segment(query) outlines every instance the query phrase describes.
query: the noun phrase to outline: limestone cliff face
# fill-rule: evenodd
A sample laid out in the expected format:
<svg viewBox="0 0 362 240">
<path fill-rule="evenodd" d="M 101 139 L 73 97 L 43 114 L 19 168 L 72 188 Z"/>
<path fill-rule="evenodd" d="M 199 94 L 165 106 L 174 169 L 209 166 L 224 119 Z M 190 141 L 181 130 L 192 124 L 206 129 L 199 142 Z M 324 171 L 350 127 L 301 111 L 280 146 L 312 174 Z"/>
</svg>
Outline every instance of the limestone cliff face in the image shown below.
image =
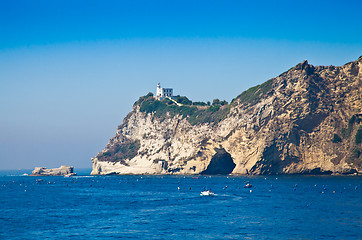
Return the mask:
<svg viewBox="0 0 362 240">
<path fill-rule="evenodd" d="M 303 174 L 362 173 L 362 147 L 361 143 L 362 125 L 362 57 L 357 60 L 339 67 L 329 66 L 312 66 L 306 61 L 297 65 L 281 75 L 242 93 L 227 106 L 217 108 L 223 116 L 216 121 L 197 120 L 204 117 L 202 111 L 187 115 L 186 110 L 176 106 L 161 109 L 156 107 L 154 111 L 146 111 L 141 98 L 136 104 L 102 152 L 92 159 L 93 165 L 92 174 L 235 174 Z"/>
</svg>

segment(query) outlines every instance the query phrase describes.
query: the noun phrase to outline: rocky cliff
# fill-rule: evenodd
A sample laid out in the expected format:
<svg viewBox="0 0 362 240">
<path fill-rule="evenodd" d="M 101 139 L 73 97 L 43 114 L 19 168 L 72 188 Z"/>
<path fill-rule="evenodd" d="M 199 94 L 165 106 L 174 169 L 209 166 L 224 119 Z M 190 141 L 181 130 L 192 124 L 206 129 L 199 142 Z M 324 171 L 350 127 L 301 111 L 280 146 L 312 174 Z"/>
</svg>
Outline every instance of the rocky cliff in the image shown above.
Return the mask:
<svg viewBox="0 0 362 240">
<path fill-rule="evenodd" d="M 338 67 L 332 66 L 313 66 L 304 61 L 275 78 L 242 93 L 229 104 L 208 106 L 177 105 L 171 100 L 157 101 L 149 94 L 139 99 L 117 130 L 116 134 L 96 157 L 92 158 L 93 166 L 92 174 L 269 174 L 341 174 L 362 173 L 362 56 L 358 60 Z"/>
</svg>

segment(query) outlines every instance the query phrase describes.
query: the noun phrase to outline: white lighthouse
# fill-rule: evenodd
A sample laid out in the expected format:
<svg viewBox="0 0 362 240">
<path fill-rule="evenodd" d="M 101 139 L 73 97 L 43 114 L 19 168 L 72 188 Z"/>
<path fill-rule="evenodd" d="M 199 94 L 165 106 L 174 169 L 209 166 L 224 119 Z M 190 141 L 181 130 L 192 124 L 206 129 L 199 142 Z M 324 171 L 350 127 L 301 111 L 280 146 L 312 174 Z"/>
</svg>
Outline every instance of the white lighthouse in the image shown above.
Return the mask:
<svg viewBox="0 0 362 240">
<path fill-rule="evenodd" d="M 173 89 L 171 88 L 161 88 L 161 87 L 160 83 L 157 84 L 156 97 L 157 99 L 162 100 L 166 98 L 172 98 L 173 96 Z"/>
</svg>

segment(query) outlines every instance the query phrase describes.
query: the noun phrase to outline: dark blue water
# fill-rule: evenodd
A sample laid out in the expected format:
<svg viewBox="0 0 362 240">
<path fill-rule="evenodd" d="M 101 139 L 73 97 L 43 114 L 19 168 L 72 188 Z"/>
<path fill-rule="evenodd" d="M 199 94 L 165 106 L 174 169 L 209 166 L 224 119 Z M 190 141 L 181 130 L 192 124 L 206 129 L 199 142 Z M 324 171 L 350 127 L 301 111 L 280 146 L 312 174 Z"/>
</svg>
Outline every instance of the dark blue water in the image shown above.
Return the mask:
<svg viewBox="0 0 362 240">
<path fill-rule="evenodd" d="M 362 227 L 362 198 L 361 177 L 270 176 L 266 177 L 247 177 L 201 176 L 197 179 L 190 176 L 81 176 L 71 178 L 57 177 L 39 177 L 17 176 L 21 171 L 15 172 L 0 172 L 0 239 L 213 239 L 361 239 Z M 205 188 L 210 189 L 217 195 L 213 196 L 200 196 L 200 192 Z M 248 189 L 243 187 L 249 180 L 254 188 Z"/>
</svg>

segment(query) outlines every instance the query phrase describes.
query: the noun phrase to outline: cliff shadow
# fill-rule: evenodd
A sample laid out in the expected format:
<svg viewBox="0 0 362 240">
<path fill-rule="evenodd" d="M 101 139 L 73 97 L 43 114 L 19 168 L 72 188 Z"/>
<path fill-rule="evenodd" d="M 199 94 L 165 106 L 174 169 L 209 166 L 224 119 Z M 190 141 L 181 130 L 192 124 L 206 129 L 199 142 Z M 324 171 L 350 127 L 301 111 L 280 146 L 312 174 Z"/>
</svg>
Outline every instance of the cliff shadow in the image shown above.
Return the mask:
<svg viewBox="0 0 362 240">
<path fill-rule="evenodd" d="M 230 154 L 223 148 L 215 148 L 216 153 L 212 158 L 206 170 L 203 171 L 199 174 L 208 175 L 218 175 L 216 174 L 225 175 L 229 174 L 232 172 L 236 165 L 233 161 L 233 160 Z"/>
</svg>

